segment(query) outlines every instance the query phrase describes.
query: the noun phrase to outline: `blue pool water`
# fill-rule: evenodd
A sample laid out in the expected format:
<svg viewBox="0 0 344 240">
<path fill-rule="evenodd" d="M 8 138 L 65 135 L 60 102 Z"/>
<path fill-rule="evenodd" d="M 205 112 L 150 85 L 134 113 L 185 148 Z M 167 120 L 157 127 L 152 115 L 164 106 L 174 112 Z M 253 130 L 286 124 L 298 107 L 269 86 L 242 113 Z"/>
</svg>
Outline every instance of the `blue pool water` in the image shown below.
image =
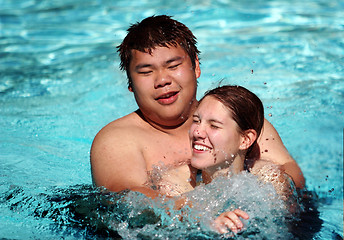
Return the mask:
<svg viewBox="0 0 344 240">
<path fill-rule="evenodd" d="M 310 204 L 305 203 L 305 213 L 293 228 L 289 226 L 279 208 L 279 200 L 264 201 L 263 197 L 269 190 L 267 186 L 262 193 L 246 195 L 239 191 L 227 196 L 258 203 L 257 208 L 250 210 L 255 217 L 247 225 L 247 231 L 237 238 L 265 239 L 343 239 L 343 148 L 344 104 L 344 2 L 339 0 L 270 1 L 196 0 L 157 1 L 66 0 L 62 1 L 0 0 L 0 214 L 0 238 L 17 239 L 102 239 L 107 237 L 133 239 L 211 239 L 231 236 L 218 236 L 208 229 L 205 216 L 196 222 L 190 218 L 182 222 L 172 219 L 178 212 L 166 217 L 159 206 L 147 209 L 143 206 L 154 204 L 139 194 L 131 193 L 101 195 L 92 187 L 89 159 L 89 151 L 94 135 L 107 123 L 137 109 L 132 95 L 127 89 L 125 74 L 118 70 L 119 59 L 115 48 L 121 41 L 129 24 L 155 14 L 168 14 L 186 24 L 196 35 L 201 53 L 202 76 L 199 80 L 198 99 L 207 90 L 221 83 L 240 84 L 255 92 L 264 102 L 267 119 L 276 127 L 289 151 L 299 164 L 305 176 Z M 217 191 L 210 189 L 198 189 L 193 197 L 200 202 L 198 213 L 208 206 L 215 206 L 215 199 L 200 201 L 202 194 L 212 195 Z M 241 177 L 241 183 L 254 190 L 254 181 Z M 220 181 L 214 188 L 225 188 L 224 183 Z M 196 211 L 189 210 L 191 217 Z"/>
</svg>

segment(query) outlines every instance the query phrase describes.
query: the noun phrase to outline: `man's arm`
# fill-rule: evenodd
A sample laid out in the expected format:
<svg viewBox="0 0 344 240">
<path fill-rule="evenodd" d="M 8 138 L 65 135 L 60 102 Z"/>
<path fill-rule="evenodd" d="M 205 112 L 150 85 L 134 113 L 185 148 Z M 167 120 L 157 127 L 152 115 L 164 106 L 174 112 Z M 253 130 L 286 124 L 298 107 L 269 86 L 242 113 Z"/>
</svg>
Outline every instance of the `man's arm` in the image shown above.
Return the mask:
<svg viewBox="0 0 344 240">
<path fill-rule="evenodd" d="M 271 162 L 282 166 L 284 170 L 293 180 L 297 188 L 303 188 L 305 185 L 305 180 L 302 172 L 300 168 L 296 162 L 288 152 L 275 128 L 265 118 L 264 124 L 261 135 L 258 140 L 258 142 L 260 153 L 260 159 L 266 160 Z"/>
<path fill-rule="evenodd" d="M 111 191 L 117 192 L 127 189 L 141 192 L 150 197 L 155 198 L 158 194 L 148 187 L 144 186 L 148 179 L 145 162 L 141 153 L 133 139 L 132 130 L 121 127 L 113 126 L 110 124 L 101 130 L 96 136 L 93 142 L 91 150 L 91 166 L 93 183 L 98 187 L 102 186 Z"/>
<path fill-rule="evenodd" d="M 135 143 L 139 140 L 134 141 L 135 137 L 131 137 L 131 130 L 119 127 L 121 129 L 106 127 L 98 133 L 93 142 L 91 150 L 91 161 L 92 179 L 94 184 L 99 187 L 105 187 L 108 191 L 118 192 L 127 189 L 145 194 L 149 198 L 154 199 L 162 195 L 158 192 L 147 186 L 148 178 L 145 161 L 140 151 Z M 175 198 L 175 209 L 179 209 L 187 203 L 186 198 Z M 167 201 L 172 198 L 167 196 L 165 200 Z"/>
</svg>

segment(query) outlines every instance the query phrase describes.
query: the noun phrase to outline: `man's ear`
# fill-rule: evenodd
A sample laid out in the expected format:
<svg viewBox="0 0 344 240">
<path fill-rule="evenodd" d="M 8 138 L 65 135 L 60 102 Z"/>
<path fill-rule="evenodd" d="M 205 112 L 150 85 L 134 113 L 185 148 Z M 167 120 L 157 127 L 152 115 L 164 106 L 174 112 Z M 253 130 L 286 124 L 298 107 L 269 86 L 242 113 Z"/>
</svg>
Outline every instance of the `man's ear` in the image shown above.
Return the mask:
<svg viewBox="0 0 344 240">
<path fill-rule="evenodd" d="M 133 92 L 132 82 L 133 81 L 129 78 L 128 82 L 129 80 L 128 84 L 129 82 L 128 86 L 128 90 L 131 92 Z"/>
<path fill-rule="evenodd" d="M 253 129 L 247 129 L 249 130 L 245 130 L 241 137 L 241 142 L 239 148 L 241 150 L 247 150 L 254 142 L 257 138 L 257 132 Z"/>
<path fill-rule="evenodd" d="M 201 73 L 200 65 L 198 56 L 196 54 L 195 65 L 195 70 L 196 78 L 198 79 L 200 77 Z"/>
</svg>

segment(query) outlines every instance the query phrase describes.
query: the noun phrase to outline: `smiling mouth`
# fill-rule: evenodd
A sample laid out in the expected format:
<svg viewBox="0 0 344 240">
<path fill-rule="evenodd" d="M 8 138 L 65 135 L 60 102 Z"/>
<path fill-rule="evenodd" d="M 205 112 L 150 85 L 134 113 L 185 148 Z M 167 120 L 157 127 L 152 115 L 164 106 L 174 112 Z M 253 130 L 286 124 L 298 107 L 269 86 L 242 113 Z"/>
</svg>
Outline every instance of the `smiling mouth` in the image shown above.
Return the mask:
<svg viewBox="0 0 344 240">
<path fill-rule="evenodd" d="M 209 151 L 212 149 L 203 145 L 195 144 L 194 143 L 193 147 L 195 150 L 202 151 Z"/>
<path fill-rule="evenodd" d="M 178 92 L 169 92 L 169 93 L 161 95 L 155 99 L 158 100 L 163 99 L 161 100 L 166 99 L 168 99 L 178 94 Z"/>
<path fill-rule="evenodd" d="M 172 104 L 177 101 L 179 94 L 179 92 L 177 91 L 173 92 L 171 92 L 164 94 L 163 94 L 156 98 L 156 102 L 157 100 L 160 104 L 164 105 L 168 105 Z"/>
</svg>

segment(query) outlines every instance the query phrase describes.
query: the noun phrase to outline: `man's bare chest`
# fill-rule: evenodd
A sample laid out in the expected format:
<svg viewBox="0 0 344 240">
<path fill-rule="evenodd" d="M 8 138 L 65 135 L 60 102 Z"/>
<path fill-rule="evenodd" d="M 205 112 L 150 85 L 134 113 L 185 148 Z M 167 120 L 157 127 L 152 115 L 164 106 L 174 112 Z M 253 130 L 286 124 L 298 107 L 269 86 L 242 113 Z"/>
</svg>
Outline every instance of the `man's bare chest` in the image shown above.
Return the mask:
<svg viewBox="0 0 344 240">
<path fill-rule="evenodd" d="M 163 139 L 155 139 L 151 139 L 146 141 L 142 149 L 144 158 L 146 162 L 147 170 L 149 171 L 153 169 L 153 167 L 160 166 L 170 167 L 184 165 L 189 163 L 191 155 L 191 150 L 190 145 L 188 139 L 183 140 Z"/>
<path fill-rule="evenodd" d="M 170 144 L 166 143 L 166 144 L 161 143 L 161 144 L 158 143 L 154 145 L 147 145 L 145 146 L 143 154 L 146 161 L 147 170 L 150 171 L 155 166 L 178 166 L 187 164 L 190 160 L 191 155 L 191 151 L 189 146 L 183 146 L 179 144 Z"/>
</svg>

